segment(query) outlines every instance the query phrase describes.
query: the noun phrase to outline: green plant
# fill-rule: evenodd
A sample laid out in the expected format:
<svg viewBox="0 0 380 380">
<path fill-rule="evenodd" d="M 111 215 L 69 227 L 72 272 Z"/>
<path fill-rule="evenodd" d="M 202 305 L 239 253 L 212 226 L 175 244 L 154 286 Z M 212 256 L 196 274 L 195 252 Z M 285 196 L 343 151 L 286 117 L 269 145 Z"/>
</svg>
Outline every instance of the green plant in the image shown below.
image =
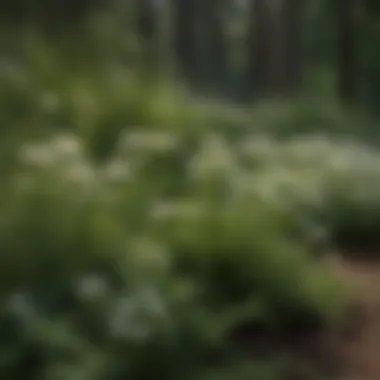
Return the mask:
<svg viewBox="0 0 380 380">
<path fill-rule="evenodd" d="M 289 226 L 278 208 L 234 186 L 234 180 L 246 175 L 233 152 L 228 156 L 227 147 L 218 136 L 157 129 L 131 131 L 127 129 L 115 156 L 105 163 L 94 161 L 83 138 L 66 134 L 24 145 L 19 152 L 20 162 L 2 193 L 1 204 L 0 242 L 2 275 L 1 292 L 4 308 L 3 325 L 12 324 L 1 350 L 12 358 L 3 368 L 2 376 L 16 376 L 25 357 L 34 365 L 21 376 L 44 376 L 49 379 L 60 373 L 63 379 L 82 376 L 89 379 L 124 376 L 143 378 L 156 374 L 163 378 L 193 377 L 207 374 L 207 369 L 227 360 L 235 360 L 230 348 L 231 333 L 242 325 L 253 323 L 277 333 L 289 330 L 293 320 L 311 318 L 323 321 L 338 317 L 342 310 L 342 295 L 333 276 L 326 275 L 326 266 L 317 264 L 302 244 L 288 234 Z"/>
</svg>

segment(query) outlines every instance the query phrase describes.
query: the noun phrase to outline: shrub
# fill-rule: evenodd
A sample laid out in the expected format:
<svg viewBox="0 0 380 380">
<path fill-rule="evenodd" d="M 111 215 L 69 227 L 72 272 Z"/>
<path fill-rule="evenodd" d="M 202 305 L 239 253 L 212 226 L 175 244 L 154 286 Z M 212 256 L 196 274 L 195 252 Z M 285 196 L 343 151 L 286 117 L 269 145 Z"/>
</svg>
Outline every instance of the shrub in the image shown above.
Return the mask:
<svg viewBox="0 0 380 380">
<path fill-rule="evenodd" d="M 286 221 L 277 209 L 263 202 L 255 195 L 242 192 L 234 181 L 244 175 L 233 152 L 228 156 L 227 145 L 217 135 L 192 135 L 155 130 L 126 133 L 116 155 L 107 163 L 96 163 L 91 159 L 81 138 L 74 135 L 55 135 L 45 141 L 24 145 L 19 153 L 21 161 L 1 197 L 2 218 L 0 228 L 3 312 L 1 318 L 5 336 L 2 340 L 2 349 L 8 359 L 2 367 L 2 376 L 61 378 L 118 378 L 122 376 L 149 378 L 153 375 L 164 378 L 211 376 L 222 364 L 236 360 L 231 349 L 231 333 L 244 323 L 253 323 L 274 332 L 285 331 L 298 319 L 313 318 L 323 322 L 338 316 L 341 311 L 341 294 L 333 275 L 327 275 L 325 266 L 316 262 L 302 245 L 289 235 Z"/>
<path fill-rule="evenodd" d="M 293 138 L 285 142 L 281 142 L 265 135 L 259 136 L 253 135 L 251 139 L 246 138 L 240 149 L 248 166 L 257 168 L 245 183 L 246 190 L 257 192 L 263 198 L 275 203 L 280 207 L 294 210 L 293 216 L 299 215 L 301 224 L 308 220 L 311 226 L 324 227 L 332 238 L 340 243 L 349 244 L 372 244 L 377 242 L 376 231 L 379 225 L 379 200 L 378 183 L 380 178 L 379 173 L 379 154 L 374 148 L 350 139 L 333 139 L 327 135 L 318 135 L 300 138 Z"/>
</svg>

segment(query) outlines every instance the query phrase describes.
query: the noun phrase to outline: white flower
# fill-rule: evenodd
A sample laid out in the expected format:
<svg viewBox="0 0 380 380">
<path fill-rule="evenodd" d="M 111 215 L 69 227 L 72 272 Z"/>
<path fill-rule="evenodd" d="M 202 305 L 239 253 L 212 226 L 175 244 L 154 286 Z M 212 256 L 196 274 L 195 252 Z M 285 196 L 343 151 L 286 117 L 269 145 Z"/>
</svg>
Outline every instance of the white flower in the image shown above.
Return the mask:
<svg viewBox="0 0 380 380">
<path fill-rule="evenodd" d="M 140 314 L 138 300 L 132 297 L 125 297 L 118 301 L 114 307 L 109 319 L 109 325 L 111 334 L 116 337 L 127 338 L 138 341 L 148 338 L 150 334 L 150 326 L 147 326 L 139 314 Z"/>
<path fill-rule="evenodd" d="M 141 301 L 141 305 L 144 311 L 150 315 L 156 318 L 164 318 L 167 312 L 167 308 L 163 298 L 154 288 L 149 286 L 145 286 L 140 290 L 139 295 Z"/>
<path fill-rule="evenodd" d="M 22 146 L 19 152 L 20 161 L 26 164 L 35 165 L 43 167 L 53 166 L 56 162 L 56 154 L 54 150 L 49 146 L 45 144 L 31 144 Z"/>
<path fill-rule="evenodd" d="M 96 179 L 96 175 L 95 171 L 90 165 L 83 163 L 76 163 L 78 164 L 74 164 L 67 168 L 64 172 L 65 177 L 69 180 L 77 183 L 88 184 L 93 184 L 93 183 Z"/>
<path fill-rule="evenodd" d="M 137 291 L 134 295 L 123 297 L 117 301 L 111 314 L 109 319 L 111 334 L 115 336 L 133 340 L 131 341 L 141 342 L 148 338 L 154 331 L 157 326 L 157 322 L 161 321 L 167 317 L 167 310 L 162 298 L 154 289 L 144 288 Z"/>
<path fill-rule="evenodd" d="M 101 276 L 97 275 L 87 275 L 80 278 L 75 286 L 78 292 L 81 297 L 90 300 L 94 300 L 102 298 L 106 296 L 108 289 L 107 283 Z"/>
<path fill-rule="evenodd" d="M 82 159 L 83 151 L 83 145 L 79 139 L 75 135 L 65 134 L 54 136 L 50 141 L 39 143 L 30 143 L 22 146 L 19 151 L 20 160 L 25 163 L 44 167 L 58 165 L 68 160 L 66 159 L 74 160 L 78 160 Z"/>
<path fill-rule="evenodd" d="M 130 181 L 133 177 L 130 163 L 129 163 L 124 160 L 119 160 L 121 159 L 117 160 L 114 160 L 107 165 L 104 170 L 104 176 L 106 180 L 113 181 Z"/>
<path fill-rule="evenodd" d="M 199 179 L 204 180 L 215 175 L 232 174 L 233 171 L 237 169 L 237 162 L 231 150 L 226 143 L 220 136 L 214 135 L 210 135 L 202 141 L 202 147 L 189 164 L 190 175 L 195 179 Z"/>
<path fill-rule="evenodd" d="M 83 148 L 83 144 L 77 136 L 69 134 L 61 134 L 56 136 L 52 139 L 51 144 L 52 148 L 56 151 L 59 156 L 63 158 L 80 157 L 83 153 L 84 149 Z"/>
</svg>

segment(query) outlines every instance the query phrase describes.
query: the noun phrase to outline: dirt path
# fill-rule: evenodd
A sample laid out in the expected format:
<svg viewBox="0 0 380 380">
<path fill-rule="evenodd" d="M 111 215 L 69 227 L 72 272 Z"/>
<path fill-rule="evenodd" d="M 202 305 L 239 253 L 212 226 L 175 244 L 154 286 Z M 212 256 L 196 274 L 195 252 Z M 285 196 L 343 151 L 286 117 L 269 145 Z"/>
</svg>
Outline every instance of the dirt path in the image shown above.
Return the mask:
<svg viewBox="0 0 380 380">
<path fill-rule="evenodd" d="M 270 356 L 279 352 L 289 352 L 295 359 L 294 366 L 291 364 L 287 379 L 294 380 L 316 379 L 315 378 L 334 380 L 380 380 L 380 261 L 367 260 L 339 259 L 333 263 L 337 273 L 355 293 L 351 295 L 356 303 L 349 313 L 347 320 L 336 325 L 301 333 L 299 342 L 292 334 L 290 341 L 281 341 L 271 340 L 264 332 L 261 341 L 256 332 L 254 338 L 244 330 L 242 336 L 247 338 L 245 341 L 249 350 L 253 352 L 255 356 L 262 354 Z"/>
<path fill-rule="evenodd" d="M 359 314 L 356 318 L 355 324 L 349 333 L 343 335 L 339 335 L 335 342 L 338 351 L 340 362 L 340 375 L 338 379 L 347 380 L 380 380 L 380 262 L 364 261 L 343 260 L 339 269 L 345 281 L 358 290 L 359 305 L 358 306 Z"/>
</svg>

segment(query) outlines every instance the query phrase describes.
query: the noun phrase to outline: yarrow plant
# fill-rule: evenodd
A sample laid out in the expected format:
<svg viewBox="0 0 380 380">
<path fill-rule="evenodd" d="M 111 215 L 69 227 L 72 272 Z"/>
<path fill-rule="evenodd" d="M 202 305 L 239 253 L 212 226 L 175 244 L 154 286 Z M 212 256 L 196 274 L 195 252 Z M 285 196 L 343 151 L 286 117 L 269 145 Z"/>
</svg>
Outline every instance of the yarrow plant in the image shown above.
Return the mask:
<svg viewBox="0 0 380 380">
<path fill-rule="evenodd" d="M 131 363 L 153 360 L 149 355 L 187 353 L 224 355 L 232 330 L 252 321 L 266 328 L 285 329 L 295 318 L 331 320 L 342 312 L 344 300 L 339 284 L 324 263 L 316 261 L 307 245 L 291 233 L 296 222 L 316 233 L 329 235 L 332 224 L 340 222 L 337 211 L 357 205 L 369 207 L 380 204 L 377 189 L 380 185 L 379 156 L 377 152 L 349 141 L 333 141 L 322 136 L 278 140 L 268 136 L 250 133 L 242 139 L 231 140 L 221 133 L 207 131 L 191 134 L 156 128 L 125 128 L 112 155 L 103 160 L 93 160 L 87 141 L 74 134 L 56 134 L 45 140 L 22 145 L 19 151 L 19 162 L 4 209 L 7 222 L 0 224 L 0 246 L 8 280 L 7 291 L 13 309 L 26 306 L 17 297 L 16 289 L 29 289 L 34 318 L 50 318 L 64 297 L 72 299 L 70 329 L 82 328 L 78 335 L 86 341 L 87 335 L 96 336 L 96 349 L 105 350 L 116 360 L 121 349 L 130 361 L 117 361 L 123 374 L 130 375 L 136 369 Z M 163 359 L 162 364 L 173 370 L 172 360 Z"/>
<path fill-rule="evenodd" d="M 376 222 L 380 201 L 379 193 L 380 183 L 380 155 L 377 150 L 356 141 L 345 139 L 334 139 L 325 135 L 310 135 L 306 137 L 296 137 L 281 141 L 269 136 L 261 136 L 257 140 L 254 136 L 243 141 L 239 149 L 246 163 L 253 169 L 245 181 L 245 188 L 255 192 L 263 198 L 284 207 L 288 207 L 292 210 L 305 210 L 310 213 L 313 220 L 313 213 L 324 217 L 318 223 L 324 223 L 326 228 L 339 230 L 342 224 L 350 230 L 361 229 L 360 224 L 364 223 L 369 228 L 368 222 L 370 218 L 373 227 Z"/>
<path fill-rule="evenodd" d="M 184 155 L 185 138 L 177 133 L 157 129 L 136 130 L 126 131 L 120 141 L 118 148 L 106 163 L 98 164 L 93 163 L 88 155 L 83 141 L 74 135 L 59 135 L 44 143 L 25 145 L 20 151 L 20 159 L 24 164 L 44 172 L 48 171 L 66 181 L 87 186 L 91 191 L 114 184 L 129 186 L 143 182 L 152 185 L 151 197 L 160 199 L 160 194 L 154 195 L 154 186 L 149 174 L 162 169 L 160 162 L 162 157 L 166 157 L 165 165 L 177 165 L 182 162 L 182 169 L 177 175 L 181 177 L 175 180 L 185 182 L 200 196 L 204 195 L 212 188 L 219 187 L 229 198 L 250 195 L 261 199 L 283 209 L 316 211 L 321 214 L 335 213 L 333 201 L 338 198 L 343 199 L 347 207 L 351 204 L 364 210 L 376 210 L 380 204 L 379 192 L 380 188 L 380 155 L 377 151 L 366 146 L 350 140 L 334 140 L 324 135 L 301 137 L 281 141 L 266 135 L 245 135 L 243 142 L 236 144 L 230 143 L 220 134 L 204 134 L 197 145 Z M 173 211 L 175 202 L 162 200 L 156 210 L 149 213 L 157 217 Z M 159 177 L 154 180 L 159 184 Z M 214 190 L 209 195 L 216 194 Z M 146 172 L 148 166 L 150 171 Z"/>
</svg>

